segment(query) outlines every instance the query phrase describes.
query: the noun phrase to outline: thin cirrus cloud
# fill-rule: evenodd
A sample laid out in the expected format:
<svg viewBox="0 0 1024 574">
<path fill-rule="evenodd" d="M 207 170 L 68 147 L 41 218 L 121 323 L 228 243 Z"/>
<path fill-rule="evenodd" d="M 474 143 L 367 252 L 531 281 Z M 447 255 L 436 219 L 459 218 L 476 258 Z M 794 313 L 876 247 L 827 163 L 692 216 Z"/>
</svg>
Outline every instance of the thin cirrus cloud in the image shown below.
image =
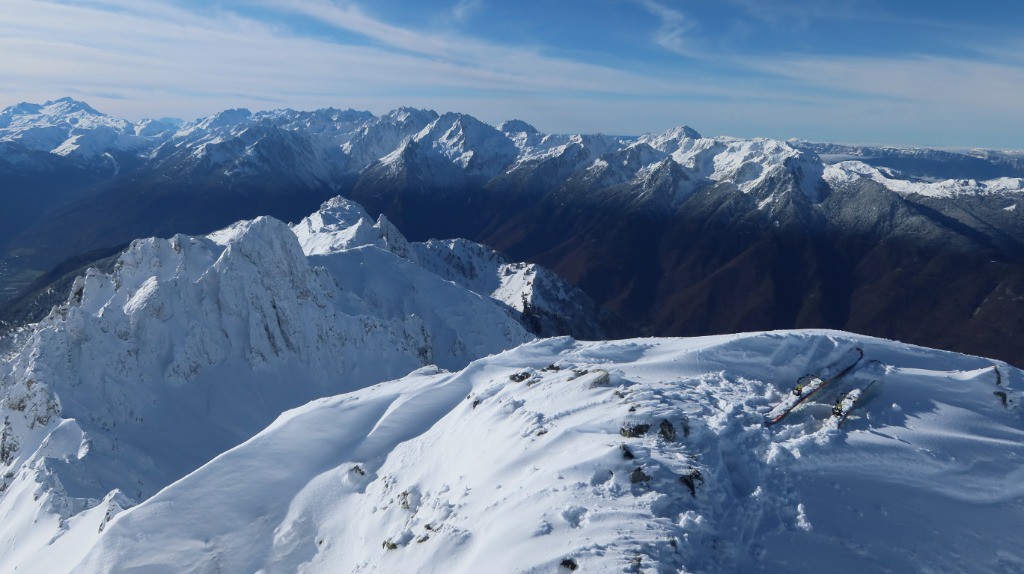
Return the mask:
<svg viewBox="0 0 1024 574">
<path fill-rule="evenodd" d="M 458 22 L 463 23 L 467 22 L 470 18 L 481 10 L 483 6 L 482 0 L 459 0 L 451 10 L 451 14 L 453 19 Z"/>
<path fill-rule="evenodd" d="M 0 72 L 12 80 L 8 94 L 43 99 L 70 91 L 87 94 L 90 88 L 123 93 L 133 98 L 149 92 L 162 101 L 149 100 L 149 113 L 160 113 L 161 104 L 189 113 L 192 108 L 208 113 L 223 107 L 265 100 L 286 105 L 309 105 L 321 100 L 363 102 L 405 98 L 441 101 L 446 91 L 464 102 L 466 93 L 523 92 L 534 97 L 559 93 L 590 93 L 620 95 L 682 92 L 672 82 L 603 66 L 544 56 L 531 49 L 508 48 L 469 38 L 423 33 L 392 26 L 367 16 L 356 6 L 323 2 L 283 3 L 262 2 L 266 6 L 304 15 L 377 41 L 375 45 L 352 45 L 292 34 L 288 30 L 229 11 L 200 14 L 160 2 L 71 4 L 38 0 L 9 0 L 0 28 L 0 48 L 8 56 L 0 60 Z M 714 86 L 692 86 L 692 92 L 716 93 Z M 241 94 L 249 94 L 241 102 L 229 100 Z M 417 93 L 436 94 L 424 99 Z"/>
<path fill-rule="evenodd" d="M 693 25 L 688 22 L 686 16 L 681 12 L 653 0 L 643 0 L 639 3 L 649 12 L 654 15 L 660 20 L 660 24 L 651 37 L 653 41 L 665 49 L 680 55 L 687 56 L 696 55 L 688 35 L 693 31 Z"/>
<path fill-rule="evenodd" d="M 748 0 L 726 0 L 736 10 L 732 20 L 716 22 L 690 5 L 679 6 L 659 0 L 595 0 L 579 12 L 578 33 L 569 40 L 561 34 L 514 38 L 502 35 L 493 11 L 517 9 L 478 0 L 439 0 L 421 10 L 435 15 L 421 26 L 389 20 L 366 4 L 342 0 L 225 0 L 216 4 L 157 0 L 6 0 L 0 25 L 0 72 L 6 81 L 3 105 L 21 100 L 40 101 L 66 95 L 80 97 L 107 112 L 133 118 L 170 115 L 192 118 L 232 107 L 355 107 L 380 113 L 402 105 L 468 112 L 493 123 L 515 116 L 530 120 L 543 130 L 635 134 L 687 123 L 709 133 L 914 144 L 1018 147 L 1024 113 L 1013 96 L 1024 90 L 1024 66 L 1012 48 L 983 40 L 965 54 L 862 54 L 828 53 L 791 46 L 742 45 L 744 39 L 713 32 L 747 25 L 780 26 L 784 23 Z M 791 12 L 804 14 L 808 33 L 825 18 L 870 20 L 870 15 L 802 9 L 808 2 L 785 2 Z M 538 7 L 525 0 L 520 14 L 537 14 Z M 604 41 L 615 32 L 628 43 Z"/>
</svg>

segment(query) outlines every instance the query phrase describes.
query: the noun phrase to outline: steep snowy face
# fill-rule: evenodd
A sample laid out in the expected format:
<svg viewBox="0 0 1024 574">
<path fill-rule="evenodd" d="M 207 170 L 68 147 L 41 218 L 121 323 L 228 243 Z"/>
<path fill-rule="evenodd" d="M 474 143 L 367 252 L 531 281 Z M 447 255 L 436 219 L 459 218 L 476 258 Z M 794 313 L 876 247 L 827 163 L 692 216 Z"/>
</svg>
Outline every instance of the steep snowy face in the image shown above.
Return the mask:
<svg viewBox="0 0 1024 574">
<path fill-rule="evenodd" d="M 470 290 L 488 297 L 512 310 L 517 318 L 533 333 L 543 336 L 571 333 L 578 338 L 595 339 L 608 338 L 625 329 L 623 325 L 584 293 L 549 270 L 537 265 L 510 261 L 499 253 L 485 246 L 463 239 L 411 243 L 417 261 L 425 268 Z"/>
<path fill-rule="evenodd" d="M 534 333 L 542 336 L 569 333 L 585 338 L 606 338 L 620 326 L 613 317 L 594 303 L 589 297 L 548 270 L 532 264 L 511 262 L 498 252 L 479 244 L 463 239 L 411 243 L 382 215 L 375 223 L 360 205 L 339 196 L 328 201 L 316 212 L 292 227 L 304 252 L 311 256 L 337 256 L 323 261 L 346 259 L 340 254 L 363 247 L 371 247 L 388 252 L 413 264 L 406 272 L 437 277 L 452 282 L 491 301 Z M 390 281 L 388 289 L 407 284 L 407 276 Z M 348 278 L 351 272 L 338 270 L 334 276 Z M 332 266 L 317 259 L 318 263 L 334 270 Z M 414 281 L 410 292 L 418 291 Z M 362 271 L 352 270 L 356 275 Z"/>
<path fill-rule="evenodd" d="M 377 119 L 368 112 L 328 108 L 309 112 L 300 112 L 287 109 L 253 113 L 244 109 L 230 110 L 187 124 L 177 131 L 169 143 L 152 154 L 164 167 L 182 167 L 187 171 L 203 172 L 210 169 L 221 172 L 228 177 L 258 176 L 268 172 L 289 177 L 311 187 L 331 185 L 350 171 L 358 171 L 366 164 L 353 164 L 343 148 L 368 124 Z"/>
<path fill-rule="evenodd" d="M 48 571 L 104 572 L 139 571 L 321 572 L 644 571 L 658 572 L 921 571 L 1009 572 L 1023 563 L 1015 541 L 1024 519 L 1020 445 L 1024 435 L 1020 406 L 1022 373 L 1003 364 L 835 332 L 802 331 L 687 339 L 578 343 L 566 338 L 540 341 L 476 362 L 457 374 L 421 370 L 401 380 L 315 402 L 285 414 L 258 436 L 225 454 L 135 508 L 122 512 L 96 535 L 97 515 L 74 543 L 86 548 Z M 765 427 L 765 415 L 805 373 L 822 373 L 853 349 L 864 352 L 860 363 L 774 427 Z M 841 425 L 830 409 L 842 392 L 867 388 L 866 397 Z M 54 542 L 54 551 L 72 547 L 76 526 Z"/>
<path fill-rule="evenodd" d="M 360 205 L 338 196 L 324 203 L 318 211 L 305 218 L 292 228 L 298 239 L 305 255 L 324 255 L 366 245 L 388 249 L 388 243 L 382 236 L 381 231 L 374 227 L 372 220 Z"/>
<path fill-rule="evenodd" d="M 971 179 L 951 179 L 936 181 L 931 181 L 909 178 L 893 169 L 874 167 L 859 161 L 845 161 L 825 167 L 823 176 L 830 184 L 838 185 L 863 179 L 868 179 L 878 183 L 890 190 L 905 196 L 914 195 L 942 198 L 953 198 L 959 196 L 1019 194 L 1024 191 L 1024 178 L 1000 178 L 983 181 Z"/>
<path fill-rule="evenodd" d="M 112 500 L 121 508 L 142 500 L 232 446 L 251 436 L 285 409 L 318 398 L 400 376 L 426 363 L 459 369 L 473 359 L 509 348 L 532 338 L 517 322 L 493 302 L 444 280 L 387 251 L 369 245 L 308 259 L 290 227 L 266 217 L 240 223 L 206 237 L 136 240 L 108 276 L 93 270 L 76 281 L 69 302 L 53 311 L 0 368 L 0 412 L 3 422 L 0 469 L 4 474 L 0 514 L 9 517 L 0 528 L 1 552 L 13 560 L 42 548 L 20 536 L 39 521 L 43 538 L 61 534 L 74 521 Z"/>
<path fill-rule="evenodd" d="M 455 166 L 467 176 L 489 179 L 500 173 L 517 158 L 519 152 L 514 142 L 506 135 L 493 127 L 467 115 L 454 113 L 445 113 L 425 128 L 413 138 L 420 144 L 419 149 L 430 152 L 423 159 L 428 162 L 441 160 Z"/>
<path fill-rule="evenodd" d="M 694 140 L 698 140 L 704 138 L 695 130 L 683 124 L 660 134 L 646 134 L 638 138 L 638 142 L 645 143 L 656 149 L 664 152 L 670 154 L 682 149 L 692 146 Z"/>
<path fill-rule="evenodd" d="M 814 202 L 821 199 L 820 183 L 823 169 L 817 157 L 810 153 L 801 151 L 782 141 L 758 138 L 752 139 L 741 139 L 724 137 L 695 139 L 691 137 L 693 132 L 683 127 L 651 139 L 651 145 L 670 153 L 673 160 L 690 172 L 691 179 L 731 183 L 747 194 L 759 189 L 773 179 L 788 175 L 794 177 L 799 190 Z"/>
<path fill-rule="evenodd" d="M 40 104 L 23 103 L 0 111 L 0 141 L 16 142 L 31 150 L 49 152 L 58 155 L 90 159 L 112 151 L 136 150 L 150 144 L 149 139 L 136 135 L 136 126 L 127 120 L 116 119 L 101 113 L 84 103 L 68 98 L 64 98 Z"/>
<path fill-rule="evenodd" d="M 597 189 L 609 187 L 633 180 L 645 167 L 659 163 L 665 157 L 664 153 L 642 142 L 638 142 L 622 149 L 603 154 L 580 176 L 583 181 L 582 185 Z"/>
<path fill-rule="evenodd" d="M 522 120 L 514 119 L 503 122 L 497 129 L 512 140 L 518 149 L 521 155 L 538 146 L 541 145 L 546 136 L 540 132 L 532 125 Z"/>
<path fill-rule="evenodd" d="M 399 108 L 365 124 L 343 146 L 343 150 L 350 159 L 351 165 L 361 169 L 386 156 L 438 118 L 437 112 L 407 108 Z"/>
</svg>

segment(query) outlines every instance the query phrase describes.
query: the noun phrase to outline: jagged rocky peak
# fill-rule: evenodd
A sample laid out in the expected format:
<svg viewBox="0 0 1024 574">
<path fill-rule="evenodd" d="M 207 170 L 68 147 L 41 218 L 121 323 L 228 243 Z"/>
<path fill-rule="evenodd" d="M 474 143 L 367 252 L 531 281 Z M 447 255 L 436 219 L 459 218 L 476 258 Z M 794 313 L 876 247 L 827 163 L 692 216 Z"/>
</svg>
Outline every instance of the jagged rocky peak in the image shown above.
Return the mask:
<svg viewBox="0 0 1024 574">
<path fill-rule="evenodd" d="M 438 118 L 439 114 L 433 110 L 413 108 L 414 107 L 399 107 L 381 116 L 381 120 L 386 120 L 395 123 L 405 124 L 410 123 L 418 123 L 426 125 Z"/>
<path fill-rule="evenodd" d="M 685 125 L 681 125 L 659 134 L 646 134 L 637 139 L 640 142 L 647 143 L 653 147 L 667 153 L 672 153 L 680 148 L 685 140 L 695 140 L 702 139 L 703 136 L 695 130 Z"/>
<path fill-rule="evenodd" d="M 250 110 L 243 108 L 236 108 L 222 111 L 205 118 L 201 118 L 183 126 L 177 136 L 178 138 L 190 136 L 194 134 L 201 136 L 216 132 L 230 132 L 249 122 L 253 118 L 253 114 Z"/>
<path fill-rule="evenodd" d="M 432 149 L 466 171 L 492 177 L 498 173 L 518 156 L 518 149 L 509 137 L 497 129 L 471 116 L 448 111 L 422 130 L 415 138 L 418 142 L 428 143 Z"/>
<path fill-rule="evenodd" d="M 433 111 L 404 107 L 399 108 L 367 122 L 354 133 L 349 141 L 343 144 L 341 148 L 348 157 L 352 171 L 359 171 L 374 162 L 402 148 L 404 143 L 437 119 L 438 115 Z"/>
</svg>

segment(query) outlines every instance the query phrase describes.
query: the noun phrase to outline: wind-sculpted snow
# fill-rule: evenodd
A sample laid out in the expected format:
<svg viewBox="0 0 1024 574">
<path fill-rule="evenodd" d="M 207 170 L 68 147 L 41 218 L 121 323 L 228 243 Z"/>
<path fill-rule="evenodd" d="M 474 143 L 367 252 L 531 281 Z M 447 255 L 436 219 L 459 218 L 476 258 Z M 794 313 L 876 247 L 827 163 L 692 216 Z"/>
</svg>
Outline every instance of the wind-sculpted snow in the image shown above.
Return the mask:
<svg viewBox="0 0 1024 574">
<path fill-rule="evenodd" d="M 69 299 L 29 333 L 3 364 L 0 373 L 0 413 L 3 417 L 0 464 L 3 474 L 0 498 L 0 571 L 31 563 L 47 551 L 47 540 L 67 534 L 70 525 L 106 516 L 140 501 L 257 432 L 281 412 L 313 399 L 395 378 L 428 363 L 456 370 L 474 359 L 517 345 L 531 338 L 519 323 L 493 301 L 453 284 L 388 251 L 369 244 L 308 258 L 290 227 L 265 217 L 239 223 L 207 237 L 138 240 L 121 256 L 112 275 L 91 270 L 76 281 Z"/>
<path fill-rule="evenodd" d="M 1023 523 L 1021 371 L 982 359 L 834 332 L 800 331 L 700 338 L 581 343 L 566 338 L 543 340 L 476 362 L 456 374 L 423 369 L 400 380 L 317 401 L 284 414 L 267 429 L 134 508 L 119 513 L 96 535 L 98 518 L 53 543 L 55 553 L 77 544 L 76 557 L 47 572 L 411 572 L 780 572 L 785 571 L 1012 572 L 1024 565 L 1017 538 Z M 860 369 L 832 385 L 818 403 L 804 405 L 777 426 L 765 427 L 764 416 L 803 374 L 816 371 L 855 346 L 865 351 Z M 826 422 L 837 393 L 875 381 L 874 395 L 839 428 Z"/>
</svg>

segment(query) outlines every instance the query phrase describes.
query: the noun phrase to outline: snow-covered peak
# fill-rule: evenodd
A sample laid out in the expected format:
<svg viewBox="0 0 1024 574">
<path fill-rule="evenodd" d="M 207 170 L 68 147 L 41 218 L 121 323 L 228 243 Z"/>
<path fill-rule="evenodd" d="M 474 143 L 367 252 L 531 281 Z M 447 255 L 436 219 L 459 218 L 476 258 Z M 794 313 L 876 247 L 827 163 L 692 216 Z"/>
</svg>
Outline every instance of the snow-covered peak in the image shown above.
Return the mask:
<svg viewBox="0 0 1024 574">
<path fill-rule="evenodd" d="M 525 155 L 529 155 L 531 150 L 541 144 L 545 136 L 538 131 L 534 126 L 522 120 L 514 119 L 503 122 L 497 129 L 506 135 L 514 142 L 520 153 L 520 160 Z"/>
<path fill-rule="evenodd" d="M 51 123 L 58 123 L 62 121 L 80 121 L 90 117 L 108 117 L 85 103 L 66 97 L 40 104 L 23 102 L 0 111 L 0 128 L 6 128 L 17 122 L 36 123 L 46 122 Z"/>
<path fill-rule="evenodd" d="M 253 113 L 249 110 L 245 108 L 236 108 L 222 111 L 217 113 L 212 116 L 198 120 L 192 124 L 197 129 L 209 130 L 222 129 L 231 129 L 239 125 L 247 122 L 253 117 Z"/>
<path fill-rule="evenodd" d="M 183 124 L 175 122 L 174 120 L 166 120 L 144 119 L 135 126 L 135 134 L 144 137 L 164 138 L 172 136 Z"/>
<path fill-rule="evenodd" d="M 371 231 L 370 241 L 338 245 L 325 254 L 306 256 L 295 231 L 269 216 L 240 222 L 208 236 L 137 240 L 122 254 L 110 275 L 93 269 L 75 281 L 68 301 L 53 311 L 0 366 L 0 419 L 3 423 L 0 500 L 0 571 L 35 553 L 50 551 L 45 542 L 67 530 L 68 521 L 89 521 L 99 513 L 105 521 L 255 433 L 283 410 L 316 398 L 394 378 L 429 363 L 459 369 L 472 360 L 525 342 L 532 337 L 501 304 L 439 277 L 396 253 L 411 248 L 385 218 L 373 224 L 358 205 L 336 198 L 304 222 L 307 236 L 341 234 L 354 227 Z M 40 541 L 23 535 L 30 530 L 41 535 Z"/>
<path fill-rule="evenodd" d="M 110 117 L 97 111 L 85 103 L 68 98 L 63 98 L 39 105 L 24 103 L 0 111 L 0 141 L 16 142 L 31 150 L 49 152 L 63 156 L 71 155 L 87 159 L 98 157 L 112 151 L 122 151 L 144 147 L 147 143 L 146 138 L 137 137 L 135 125 L 128 121 Z"/>
<path fill-rule="evenodd" d="M 468 115 L 449 112 L 439 117 L 414 137 L 415 141 L 428 146 L 431 150 L 470 175 L 488 177 L 494 177 L 515 160 L 518 155 L 518 148 L 508 136 L 495 128 Z"/>
<path fill-rule="evenodd" d="M 646 167 L 660 163 L 666 157 L 665 153 L 643 142 L 637 142 L 624 148 L 601 155 L 588 169 L 586 175 L 589 183 L 602 187 L 608 187 L 632 180 Z"/>
<path fill-rule="evenodd" d="M 360 205 L 338 196 L 325 202 L 318 211 L 305 218 L 293 227 L 293 231 L 298 238 L 305 255 L 323 255 L 366 245 L 387 248 L 387 242 L 383 238 L 370 217 Z"/>
<path fill-rule="evenodd" d="M 820 182 L 823 165 L 814 154 L 802 151 L 783 141 L 763 138 L 745 139 L 726 137 L 681 140 L 677 149 L 671 153 L 671 157 L 691 173 L 694 179 L 705 179 L 717 182 L 730 182 L 746 194 L 758 189 L 769 180 L 787 175 L 793 178 L 799 190 L 814 202 L 821 198 Z"/>
<path fill-rule="evenodd" d="M 415 135 L 439 117 L 433 110 L 422 110 L 411 108 L 399 108 L 368 122 L 353 134 L 349 141 L 342 145 L 342 149 L 349 159 L 353 171 L 360 171 L 371 163 L 397 151 Z"/>
<path fill-rule="evenodd" d="M 411 249 L 420 265 L 438 275 L 507 306 L 531 331 L 540 336 L 550 336 L 569 333 L 581 338 L 595 339 L 613 336 L 622 326 L 619 322 L 595 303 L 584 293 L 547 269 L 537 265 L 510 261 L 497 251 L 465 239 L 450 239 L 411 244 Z"/>
<path fill-rule="evenodd" d="M 219 142 L 232 135 L 236 135 L 247 128 L 252 123 L 253 113 L 246 108 L 225 110 L 209 117 L 201 118 L 183 125 L 174 135 L 174 141 L 176 145 L 194 145 L 207 142 Z"/>
<path fill-rule="evenodd" d="M 1007 194 L 1024 192 L 1024 178 L 1000 178 L 982 181 L 970 179 L 953 179 L 930 181 L 907 177 L 895 170 L 882 167 L 874 167 L 859 161 L 844 161 L 839 163 L 827 166 L 824 170 L 824 178 L 833 185 L 865 179 L 878 183 L 890 190 L 903 195 L 918 195 L 943 198 L 951 198 L 961 195 Z"/>
<path fill-rule="evenodd" d="M 666 153 L 672 153 L 676 151 L 684 144 L 685 140 L 697 140 L 703 138 L 698 132 L 688 126 L 681 125 L 660 134 L 647 134 L 638 138 L 639 142 L 645 143 L 653 147 Z"/>
<path fill-rule="evenodd" d="M 511 137 L 515 134 L 539 135 L 540 133 L 534 126 L 522 120 L 516 119 L 504 121 L 498 128 L 500 131 Z"/>
</svg>

